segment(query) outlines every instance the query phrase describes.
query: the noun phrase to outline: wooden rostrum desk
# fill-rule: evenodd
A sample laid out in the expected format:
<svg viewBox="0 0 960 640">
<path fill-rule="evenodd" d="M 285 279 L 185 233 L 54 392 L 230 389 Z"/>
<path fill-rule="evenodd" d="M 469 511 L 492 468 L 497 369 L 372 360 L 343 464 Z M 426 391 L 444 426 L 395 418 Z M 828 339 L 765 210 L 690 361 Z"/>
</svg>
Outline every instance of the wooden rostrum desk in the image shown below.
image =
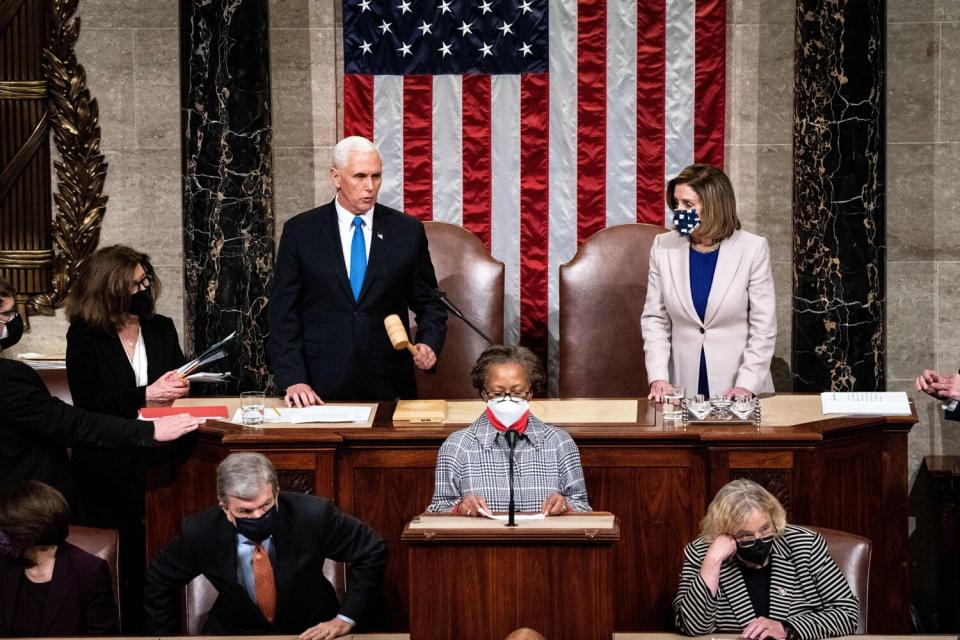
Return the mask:
<svg viewBox="0 0 960 640">
<path fill-rule="evenodd" d="M 663 423 L 656 405 L 640 398 L 633 423 L 598 423 L 599 416 L 564 426 L 579 445 L 591 507 L 618 515 L 621 537 L 615 545 L 616 631 L 664 631 L 672 629 L 671 603 L 679 576 L 684 545 L 697 536 L 708 503 L 717 490 L 732 478 L 750 478 L 764 485 L 782 500 L 791 522 L 839 529 L 870 538 L 874 545 L 871 571 L 869 632 L 891 634 L 909 632 L 907 553 L 907 437 L 917 415 L 902 417 L 822 417 L 818 395 L 781 395 L 763 400 L 763 421 L 759 430 L 752 426 L 710 426 L 684 429 Z M 459 407 L 460 424 L 404 426 L 392 424 L 394 403 L 379 403 L 372 427 L 278 428 L 253 429 L 212 421 L 178 444 L 154 450 L 147 474 L 146 519 L 148 559 L 176 534 L 183 517 L 216 504 L 215 475 L 217 463 L 234 451 L 260 451 L 268 456 L 278 468 L 281 488 L 334 498 L 338 507 L 368 523 L 384 537 L 391 552 L 373 630 L 404 631 L 409 629 L 407 548 L 400 538 L 405 525 L 428 506 L 434 486 L 434 467 L 439 446 L 449 434 L 480 413 L 482 402 Z M 183 401 L 195 404 L 228 404 L 233 412 L 238 400 L 205 398 Z M 550 414 L 548 401 L 532 401 L 534 415 Z"/>
</svg>

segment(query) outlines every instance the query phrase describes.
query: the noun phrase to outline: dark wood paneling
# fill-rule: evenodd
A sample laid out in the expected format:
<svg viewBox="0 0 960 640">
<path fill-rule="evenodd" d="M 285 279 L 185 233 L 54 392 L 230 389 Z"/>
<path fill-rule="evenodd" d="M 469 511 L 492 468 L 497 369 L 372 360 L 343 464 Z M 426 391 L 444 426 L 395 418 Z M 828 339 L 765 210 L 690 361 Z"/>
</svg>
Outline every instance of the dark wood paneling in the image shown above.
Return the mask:
<svg viewBox="0 0 960 640">
<path fill-rule="evenodd" d="M 614 449 L 585 446 L 580 450 L 590 503 L 593 509 L 615 513 L 620 520 L 620 541 L 614 548 L 615 566 L 630 569 L 617 571 L 614 582 L 616 593 L 630 593 L 632 601 L 647 603 L 646 606 L 620 606 L 615 609 L 615 630 L 649 629 L 671 630 L 670 602 L 676 589 L 683 548 L 696 535 L 704 510 L 704 469 L 701 458 L 692 450 L 668 450 L 627 447 Z"/>
</svg>

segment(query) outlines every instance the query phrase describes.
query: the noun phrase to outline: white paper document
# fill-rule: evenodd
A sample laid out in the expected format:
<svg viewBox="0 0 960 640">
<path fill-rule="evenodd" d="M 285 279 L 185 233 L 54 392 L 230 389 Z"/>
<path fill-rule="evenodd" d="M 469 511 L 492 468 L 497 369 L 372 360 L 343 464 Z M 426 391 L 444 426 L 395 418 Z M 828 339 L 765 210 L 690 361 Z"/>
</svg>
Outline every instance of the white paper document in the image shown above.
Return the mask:
<svg viewBox="0 0 960 640">
<path fill-rule="evenodd" d="M 515 514 L 515 522 L 543 520 L 546 516 L 542 513 L 535 514 Z M 508 515 L 495 515 L 483 509 L 479 509 L 480 514 L 489 519 L 500 521 L 508 521 L 509 517 Z"/>
<path fill-rule="evenodd" d="M 823 415 L 834 414 L 865 415 L 911 415 L 911 410 L 906 392 L 825 392 L 821 394 L 822 411 Z"/>
<path fill-rule="evenodd" d="M 369 419 L 371 407 L 362 406 L 340 405 L 327 404 L 301 408 L 265 408 L 264 423 L 285 423 L 294 424 L 317 423 L 366 423 Z M 237 409 L 231 422 L 242 424 L 241 410 Z"/>
</svg>

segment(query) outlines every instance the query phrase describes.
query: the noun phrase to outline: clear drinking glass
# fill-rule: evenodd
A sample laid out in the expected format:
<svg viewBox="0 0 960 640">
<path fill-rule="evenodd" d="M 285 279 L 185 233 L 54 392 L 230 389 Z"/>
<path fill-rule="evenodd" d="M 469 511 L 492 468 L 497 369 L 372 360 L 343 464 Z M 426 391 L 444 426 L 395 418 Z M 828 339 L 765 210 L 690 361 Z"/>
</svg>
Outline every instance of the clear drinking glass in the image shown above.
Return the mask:
<svg viewBox="0 0 960 640">
<path fill-rule="evenodd" d="M 663 394 L 662 398 L 663 404 L 663 420 L 681 420 L 683 416 L 682 403 L 685 396 L 685 390 L 683 386 L 677 385 L 672 385 L 672 391 L 668 393 Z"/>
<path fill-rule="evenodd" d="M 730 409 L 740 420 L 748 420 L 753 417 L 755 405 L 755 401 L 750 396 L 744 395 L 738 395 Z"/>
<path fill-rule="evenodd" d="M 715 418 L 719 420 L 727 420 L 731 419 L 730 408 L 734 402 L 722 394 L 717 394 L 712 397 L 709 403 L 711 406 Z"/>
<path fill-rule="evenodd" d="M 698 420 L 702 420 L 710 414 L 712 407 L 703 394 L 696 394 L 693 400 L 687 402 L 687 408 L 694 417 Z"/>
<path fill-rule="evenodd" d="M 254 426 L 262 424 L 264 420 L 265 400 L 265 392 L 261 391 L 249 391 L 241 393 L 241 418 L 244 425 Z"/>
</svg>

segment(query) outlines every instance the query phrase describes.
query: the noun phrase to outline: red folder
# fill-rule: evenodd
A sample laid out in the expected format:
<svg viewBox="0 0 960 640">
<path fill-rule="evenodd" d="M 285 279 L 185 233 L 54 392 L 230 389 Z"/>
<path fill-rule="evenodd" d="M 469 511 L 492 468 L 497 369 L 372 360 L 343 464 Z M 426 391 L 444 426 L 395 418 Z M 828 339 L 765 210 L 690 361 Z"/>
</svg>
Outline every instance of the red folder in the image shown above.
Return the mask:
<svg viewBox="0 0 960 640">
<path fill-rule="evenodd" d="M 153 420 L 167 416 L 183 414 L 188 414 L 195 417 L 228 419 L 228 408 L 224 405 L 213 405 L 209 406 L 173 407 L 146 407 L 139 410 L 139 417 L 144 420 Z"/>
</svg>

